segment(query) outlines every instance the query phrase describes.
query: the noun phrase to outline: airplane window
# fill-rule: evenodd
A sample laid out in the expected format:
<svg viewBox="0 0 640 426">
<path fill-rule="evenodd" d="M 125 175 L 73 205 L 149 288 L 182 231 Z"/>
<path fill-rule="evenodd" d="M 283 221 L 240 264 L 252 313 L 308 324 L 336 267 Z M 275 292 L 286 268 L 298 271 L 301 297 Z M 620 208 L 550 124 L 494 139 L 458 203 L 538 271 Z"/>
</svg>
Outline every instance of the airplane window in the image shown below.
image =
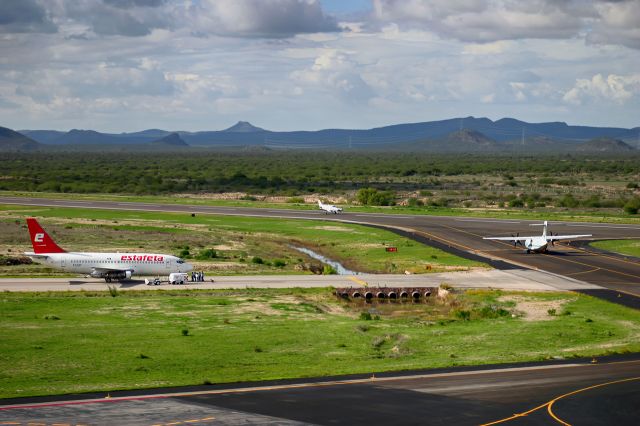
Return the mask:
<svg viewBox="0 0 640 426">
<path fill-rule="evenodd" d="M 180 259 L 179 258 L 176 262 L 176 263 L 181 264 L 185 263 L 184 262 L 184 260 Z"/>
</svg>

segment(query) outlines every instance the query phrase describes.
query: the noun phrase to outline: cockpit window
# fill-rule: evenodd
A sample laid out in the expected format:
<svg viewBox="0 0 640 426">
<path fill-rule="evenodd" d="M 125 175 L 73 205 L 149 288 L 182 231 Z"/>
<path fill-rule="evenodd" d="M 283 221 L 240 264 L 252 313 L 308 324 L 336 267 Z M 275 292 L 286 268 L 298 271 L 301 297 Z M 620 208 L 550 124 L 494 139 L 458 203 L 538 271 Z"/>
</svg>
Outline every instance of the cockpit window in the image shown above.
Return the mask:
<svg viewBox="0 0 640 426">
<path fill-rule="evenodd" d="M 185 261 L 181 259 L 179 259 L 176 261 L 178 264 L 182 264 L 186 262 Z"/>
</svg>

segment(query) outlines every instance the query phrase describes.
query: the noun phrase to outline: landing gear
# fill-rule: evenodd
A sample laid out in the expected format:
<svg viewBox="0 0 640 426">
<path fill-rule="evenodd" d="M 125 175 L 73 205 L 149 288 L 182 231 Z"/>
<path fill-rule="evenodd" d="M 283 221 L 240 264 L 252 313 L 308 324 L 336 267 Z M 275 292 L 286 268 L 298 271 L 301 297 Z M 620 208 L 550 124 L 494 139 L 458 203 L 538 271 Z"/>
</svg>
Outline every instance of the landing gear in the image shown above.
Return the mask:
<svg viewBox="0 0 640 426">
<path fill-rule="evenodd" d="M 530 254 L 531 250 L 529 249 L 527 249 L 526 253 L 529 254 Z"/>
<path fill-rule="evenodd" d="M 106 283 L 111 283 L 112 281 L 111 277 L 106 277 L 104 278 Z"/>
</svg>

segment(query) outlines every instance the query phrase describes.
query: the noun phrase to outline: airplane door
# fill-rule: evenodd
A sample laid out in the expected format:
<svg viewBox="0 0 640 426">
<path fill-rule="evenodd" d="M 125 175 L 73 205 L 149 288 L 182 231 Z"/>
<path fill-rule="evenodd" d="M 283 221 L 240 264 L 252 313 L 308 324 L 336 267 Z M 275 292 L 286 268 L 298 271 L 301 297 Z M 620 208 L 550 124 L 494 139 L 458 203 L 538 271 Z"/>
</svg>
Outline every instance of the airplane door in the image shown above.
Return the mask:
<svg viewBox="0 0 640 426">
<path fill-rule="evenodd" d="M 66 266 L 66 260 L 63 256 L 63 258 L 61 258 L 60 262 L 60 266 L 61 268 L 65 268 Z"/>
<path fill-rule="evenodd" d="M 166 259 L 165 262 L 165 267 L 168 271 L 170 268 L 170 263 L 169 259 Z"/>
</svg>

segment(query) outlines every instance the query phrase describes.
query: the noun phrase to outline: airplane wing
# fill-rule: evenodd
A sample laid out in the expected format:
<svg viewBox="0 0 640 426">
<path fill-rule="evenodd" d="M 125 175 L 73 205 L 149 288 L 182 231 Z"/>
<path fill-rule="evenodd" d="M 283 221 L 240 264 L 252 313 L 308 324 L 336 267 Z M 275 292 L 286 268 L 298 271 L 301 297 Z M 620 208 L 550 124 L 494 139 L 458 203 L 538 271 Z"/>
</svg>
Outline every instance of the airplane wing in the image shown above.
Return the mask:
<svg viewBox="0 0 640 426">
<path fill-rule="evenodd" d="M 560 240 L 573 239 L 583 237 L 590 237 L 593 235 L 591 234 L 582 234 L 580 235 L 550 235 L 546 237 L 547 241 L 551 241 L 552 240 L 556 241 Z"/>
<path fill-rule="evenodd" d="M 491 240 L 510 241 L 524 241 L 528 239 L 535 238 L 530 236 L 528 237 L 483 237 L 483 239 L 487 240 Z"/>
<path fill-rule="evenodd" d="M 94 267 L 91 269 L 95 272 L 99 273 L 116 272 L 128 272 L 132 270 L 130 269 L 126 269 L 110 268 L 98 267 Z"/>
</svg>

